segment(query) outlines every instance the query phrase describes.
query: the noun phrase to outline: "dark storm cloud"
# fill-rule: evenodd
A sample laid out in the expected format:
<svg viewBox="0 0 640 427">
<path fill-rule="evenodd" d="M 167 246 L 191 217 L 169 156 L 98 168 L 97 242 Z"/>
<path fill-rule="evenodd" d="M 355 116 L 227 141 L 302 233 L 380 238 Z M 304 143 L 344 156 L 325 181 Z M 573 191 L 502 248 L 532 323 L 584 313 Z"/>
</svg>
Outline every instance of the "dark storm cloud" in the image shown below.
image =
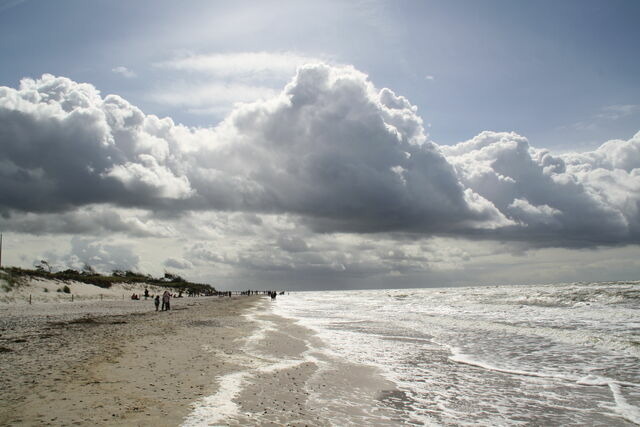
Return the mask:
<svg viewBox="0 0 640 427">
<path fill-rule="evenodd" d="M 123 211 L 119 212 L 114 208 L 106 206 L 92 206 L 61 213 L 42 213 L 38 214 L 21 212 L 0 217 L 0 229 L 37 235 L 52 234 L 104 235 L 113 232 L 117 232 L 136 237 L 165 237 L 170 234 L 167 229 L 150 218 L 150 214 L 146 213 Z"/>
<path fill-rule="evenodd" d="M 302 252 L 308 250 L 309 248 L 307 244 L 303 239 L 298 236 L 292 235 L 280 235 L 277 240 L 278 247 L 287 252 Z"/>
<path fill-rule="evenodd" d="M 319 65 L 304 67 L 278 98 L 240 107 L 216 129 L 193 130 L 145 114 L 114 94 L 103 98 L 94 87 L 47 75 L 38 80 L 23 79 L 20 89 L 1 88 L 0 125 L 4 153 L 0 169 L 3 178 L 0 190 L 3 209 L 31 212 L 64 211 L 89 204 L 102 203 L 168 210 L 221 209 L 261 212 L 290 212 L 308 217 L 312 225 L 326 229 L 381 231 L 397 229 L 432 231 L 460 228 L 472 222 L 478 226 L 493 226 L 506 220 L 490 204 L 465 190 L 435 144 L 426 141 L 421 120 L 407 100 L 387 90 L 376 91 L 363 74 L 351 69 Z"/>
<path fill-rule="evenodd" d="M 639 241 L 640 159 L 640 133 L 627 141 L 610 141 L 591 153 L 556 155 L 530 147 L 526 138 L 512 133 L 485 132 L 453 147 L 439 146 L 426 138 L 422 120 L 408 100 L 387 89 L 377 90 L 363 74 L 351 68 L 318 64 L 301 67 L 294 78 L 276 98 L 238 106 L 216 129 L 192 129 L 144 113 L 116 95 L 102 96 L 93 86 L 50 75 L 22 81 L 19 89 L 0 88 L 0 204 L 8 228 L 30 227 L 15 219 L 17 213 L 48 215 L 58 212 L 64 215 L 95 206 L 116 206 L 149 210 L 166 219 L 192 210 L 224 210 L 254 213 L 290 213 L 317 232 L 397 232 L 424 235 L 442 234 L 531 241 L 541 245 L 585 246 Z M 275 243 L 287 253 L 305 252 L 307 243 L 293 236 L 281 236 Z M 103 227 L 122 231 L 129 227 L 115 219 L 101 221 Z"/>
<path fill-rule="evenodd" d="M 436 145 L 426 140 L 421 119 L 407 100 L 386 89 L 377 92 L 363 74 L 349 68 L 335 68 L 324 65 L 301 67 L 295 80 L 287 86 L 280 98 L 238 109 L 227 121 L 229 136 L 233 143 L 225 159 L 233 158 L 241 167 L 233 172 L 251 177 L 263 188 L 268 208 L 299 214 L 316 230 L 370 232 L 398 230 L 433 232 L 464 228 L 473 223 L 475 227 L 494 227 L 508 222 L 489 202 L 464 189 L 451 166 L 440 153 Z"/>
</svg>

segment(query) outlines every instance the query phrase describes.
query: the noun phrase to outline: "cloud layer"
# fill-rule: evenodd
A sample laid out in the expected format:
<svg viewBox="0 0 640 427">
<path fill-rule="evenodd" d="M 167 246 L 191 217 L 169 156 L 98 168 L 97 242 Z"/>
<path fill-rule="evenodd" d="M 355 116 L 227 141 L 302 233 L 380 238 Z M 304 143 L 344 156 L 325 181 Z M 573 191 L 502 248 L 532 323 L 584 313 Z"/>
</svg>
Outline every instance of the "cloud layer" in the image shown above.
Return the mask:
<svg viewBox="0 0 640 427">
<path fill-rule="evenodd" d="M 639 237 L 640 169 L 640 132 L 627 141 L 616 140 L 608 141 L 593 152 L 553 155 L 548 150 L 531 148 L 525 138 L 514 133 L 484 132 L 470 140 L 448 147 L 440 147 L 448 160 L 455 166 L 462 183 L 487 199 L 506 216 L 518 224 L 498 231 L 496 237 L 523 240 L 561 246 L 589 246 L 599 244 L 614 244 L 624 242 L 637 242 Z"/>
<path fill-rule="evenodd" d="M 0 87 L 0 207 L 3 225 L 16 231 L 41 230 L 50 221 L 54 233 L 72 229 L 73 218 L 87 218 L 87 212 L 96 212 L 99 227 L 116 231 L 135 229 L 142 235 L 158 228 L 149 217 L 167 217 L 206 210 L 290 214 L 313 231 L 362 233 L 395 232 L 421 236 L 443 235 L 532 242 L 542 246 L 587 246 L 638 242 L 640 235 L 640 132 L 627 141 L 608 141 L 593 152 L 556 155 L 530 146 L 526 138 L 514 133 L 485 132 L 455 146 L 440 146 L 429 140 L 416 108 L 405 98 L 387 89 L 377 90 L 365 75 L 352 68 L 318 64 L 302 66 L 285 89 L 265 100 L 237 106 L 216 128 L 190 128 L 144 113 L 117 95 L 102 96 L 95 87 L 52 75 L 23 80 L 18 89 Z M 307 244 L 294 235 L 280 237 L 277 245 L 287 253 L 304 253 Z M 141 221 L 123 220 L 118 213 L 136 211 Z M 237 66 L 255 67 L 239 57 Z M 220 66 L 212 58 L 206 66 Z M 174 258 L 171 265 L 184 264 Z"/>
<path fill-rule="evenodd" d="M 315 62 L 315 58 L 288 52 L 277 53 L 267 52 L 235 52 L 223 54 L 193 54 L 157 63 L 156 67 L 175 70 L 206 73 L 213 76 L 231 78 L 249 77 L 253 79 L 257 76 L 262 78 L 277 77 L 283 76 L 287 77 L 293 75 L 298 67 L 306 63 Z"/>
</svg>

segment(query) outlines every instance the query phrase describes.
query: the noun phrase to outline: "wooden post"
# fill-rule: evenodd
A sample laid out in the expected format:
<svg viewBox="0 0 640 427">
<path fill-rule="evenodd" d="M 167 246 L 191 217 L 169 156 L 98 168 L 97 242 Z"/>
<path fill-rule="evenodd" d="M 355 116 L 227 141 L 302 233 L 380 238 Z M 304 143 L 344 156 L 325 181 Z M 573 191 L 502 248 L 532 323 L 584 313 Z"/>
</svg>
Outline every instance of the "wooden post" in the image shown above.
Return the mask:
<svg viewBox="0 0 640 427">
<path fill-rule="evenodd" d="M 29 303 L 31 306 L 32 302 L 32 296 L 30 293 L 29 299 Z"/>
<path fill-rule="evenodd" d="M 71 298 L 72 303 L 74 300 L 74 296 L 72 293 Z"/>
</svg>

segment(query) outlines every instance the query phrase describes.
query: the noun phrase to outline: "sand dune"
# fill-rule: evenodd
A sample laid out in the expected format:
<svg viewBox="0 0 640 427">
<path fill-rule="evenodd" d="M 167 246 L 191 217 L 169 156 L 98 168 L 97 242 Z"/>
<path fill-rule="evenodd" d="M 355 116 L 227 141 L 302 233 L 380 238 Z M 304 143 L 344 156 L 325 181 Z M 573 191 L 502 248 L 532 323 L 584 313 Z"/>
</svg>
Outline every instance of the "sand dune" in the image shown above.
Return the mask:
<svg viewBox="0 0 640 427">
<path fill-rule="evenodd" d="M 150 294 L 161 294 L 167 288 L 143 283 L 115 283 L 109 288 L 104 288 L 90 284 L 69 280 L 65 281 L 35 277 L 22 276 L 18 285 L 9 286 L 7 282 L 0 277 L 0 304 L 21 304 L 38 303 L 67 302 L 75 301 L 110 300 L 126 300 L 134 293 L 143 296 L 145 288 L 149 290 Z M 63 291 L 65 285 L 70 289 L 68 293 Z"/>
</svg>

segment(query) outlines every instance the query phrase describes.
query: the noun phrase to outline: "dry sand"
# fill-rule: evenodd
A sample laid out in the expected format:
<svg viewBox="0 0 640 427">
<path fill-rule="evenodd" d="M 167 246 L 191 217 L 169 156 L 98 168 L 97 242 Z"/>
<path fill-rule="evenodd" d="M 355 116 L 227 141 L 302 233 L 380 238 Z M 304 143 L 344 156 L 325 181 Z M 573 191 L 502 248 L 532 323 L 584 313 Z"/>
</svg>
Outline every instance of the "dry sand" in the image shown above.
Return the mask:
<svg viewBox="0 0 640 427">
<path fill-rule="evenodd" d="M 215 378 L 236 368 L 230 360 L 219 355 L 236 351 L 241 339 L 248 334 L 251 324 L 240 315 L 258 302 L 256 297 L 218 298 L 217 297 L 174 299 L 171 312 L 155 312 L 152 301 L 106 301 L 102 302 L 5 306 L 0 309 L 0 425 L 178 425 L 191 409 L 190 404 L 201 397 L 216 392 Z M 205 346 L 216 348 L 219 352 L 203 352 Z"/>
<path fill-rule="evenodd" d="M 211 297 L 173 299 L 172 311 L 156 313 L 151 299 L 138 301 L 125 300 L 32 304 L 0 304 L 0 425 L 132 425 L 148 426 L 207 425 L 340 425 L 341 408 L 322 405 L 309 395 L 333 397 L 338 393 L 348 393 L 356 405 L 346 409 L 345 417 L 371 425 L 394 425 L 383 415 L 361 410 L 356 403 L 361 399 L 363 408 L 369 408 L 382 391 L 391 387 L 366 368 L 326 363 L 311 347 L 319 348 L 323 345 L 307 330 L 285 319 L 272 315 L 261 307 L 274 302 L 258 296 L 229 298 Z"/>
</svg>

